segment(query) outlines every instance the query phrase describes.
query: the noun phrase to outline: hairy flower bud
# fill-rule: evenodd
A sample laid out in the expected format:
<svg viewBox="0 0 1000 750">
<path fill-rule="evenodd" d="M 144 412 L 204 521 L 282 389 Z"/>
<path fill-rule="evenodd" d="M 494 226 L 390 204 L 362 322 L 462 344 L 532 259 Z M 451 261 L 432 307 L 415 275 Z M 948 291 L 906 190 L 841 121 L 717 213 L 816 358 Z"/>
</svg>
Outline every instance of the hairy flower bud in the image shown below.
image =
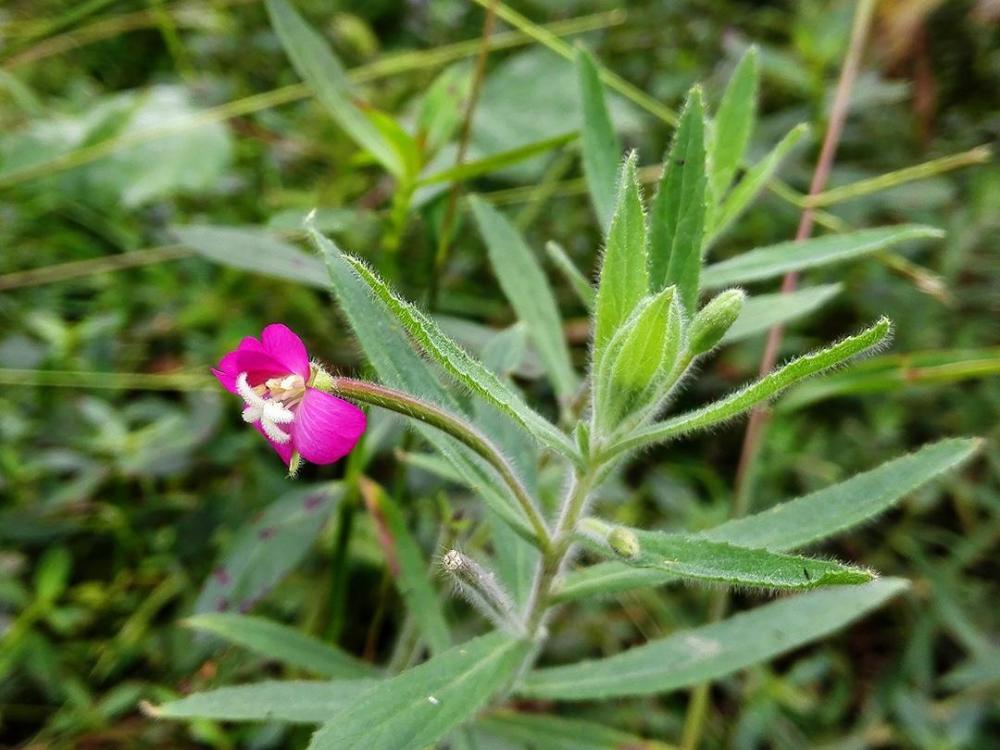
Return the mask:
<svg viewBox="0 0 1000 750">
<path fill-rule="evenodd" d="M 516 623 L 515 610 L 512 600 L 496 578 L 494 574 L 472 558 L 452 548 L 441 557 L 442 568 L 450 575 L 457 592 L 482 614 L 499 627 L 509 630 L 518 630 L 520 626 Z"/>
<path fill-rule="evenodd" d="M 740 315 L 746 298 L 745 293 L 739 289 L 729 289 L 716 296 L 699 311 L 692 321 L 688 331 L 689 355 L 696 356 L 705 353 L 719 344 L 725 334 Z"/>
<path fill-rule="evenodd" d="M 608 533 L 607 540 L 609 545 L 616 554 L 624 558 L 629 559 L 635 558 L 639 554 L 640 548 L 639 542 L 635 534 L 629 529 L 622 527 L 615 527 Z"/>
</svg>

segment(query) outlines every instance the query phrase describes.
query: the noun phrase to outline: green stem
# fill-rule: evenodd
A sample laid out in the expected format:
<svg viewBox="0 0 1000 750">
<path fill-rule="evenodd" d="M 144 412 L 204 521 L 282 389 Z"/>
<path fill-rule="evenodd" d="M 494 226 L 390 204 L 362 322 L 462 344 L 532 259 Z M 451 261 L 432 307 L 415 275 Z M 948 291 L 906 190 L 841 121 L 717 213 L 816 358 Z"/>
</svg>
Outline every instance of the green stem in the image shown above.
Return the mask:
<svg viewBox="0 0 1000 750">
<path fill-rule="evenodd" d="M 319 373 L 314 383 L 315 388 L 391 410 L 426 423 L 454 437 L 476 452 L 495 469 L 511 491 L 534 530 L 537 544 L 543 552 L 548 552 L 553 542 L 547 526 L 532 498 L 515 472 L 497 447 L 485 436 L 464 420 L 436 406 L 399 391 L 366 381 L 330 376 L 325 373 Z"/>
<path fill-rule="evenodd" d="M 573 535 L 581 516 L 594 481 L 595 467 L 590 465 L 587 470 L 574 472 L 574 476 L 561 507 L 552 546 L 542 558 L 525 620 L 526 631 L 530 638 L 536 638 L 550 609 L 553 586 L 564 564 L 573 541 Z"/>
</svg>

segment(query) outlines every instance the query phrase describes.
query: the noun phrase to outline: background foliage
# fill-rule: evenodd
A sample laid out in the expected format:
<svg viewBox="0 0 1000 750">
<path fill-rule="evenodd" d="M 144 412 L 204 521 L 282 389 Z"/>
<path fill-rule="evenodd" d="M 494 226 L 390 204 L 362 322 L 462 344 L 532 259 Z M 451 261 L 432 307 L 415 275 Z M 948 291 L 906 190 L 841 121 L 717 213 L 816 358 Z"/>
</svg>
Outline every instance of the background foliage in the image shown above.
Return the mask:
<svg viewBox="0 0 1000 750">
<path fill-rule="evenodd" d="M 41 747 L 296 747 L 309 731 L 287 726 L 153 723 L 137 707 L 217 685 L 313 672 L 316 655 L 286 668 L 183 627 L 183 618 L 217 605 L 267 616 L 339 644 L 368 662 L 408 658 L 391 647 L 408 626 L 399 599 L 435 593 L 394 584 L 369 513 L 374 498 L 354 490 L 361 472 L 389 492 L 425 557 L 470 528 L 462 509 L 475 503 L 421 465 L 423 443 L 392 419 L 376 417 L 363 449 L 333 471 L 307 467 L 296 486 L 203 373 L 238 338 L 280 319 L 301 332 L 315 355 L 349 373 L 364 367 L 343 321 L 323 289 L 213 263 L 191 251 L 223 253 L 224 244 L 203 225 L 266 225 L 294 239 L 307 212 L 344 247 L 374 262 L 397 289 L 431 307 L 449 332 L 477 351 L 514 318 L 476 229 L 489 208 L 450 207 L 446 183 L 413 186 L 412 211 L 401 214 L 387 170 L 366 158 L 297 77 L 258 2 L 13 2 L 0 9 L 3 37 L 0 88 L 0 494 L 0 743 Z M 810 271 L 809 282 L 841 285 L 836 296 L 788 331 L 782 355 L 800 353 L 888 313 L 898 325 L 888 354 L 794 391 L 779 404 L 751 485 L 753 509 L 826 486 L 944 435 L 986 437 L 977 459 L 913 495 L 888 517 L 824 547 L 821 552 L 915 580 L 911 592 L 831 641 L 726 679 L 715 687 L 707 746 L 833 746 L 986 747 L 997 732 L 996 565 L 998 486 L 995 278 L 1000 170 L 986 163 L 828 205 L 833 219 L 853 228 L 911 221 L 945 228 L 944 241 L 910 243 L 891 256 Z M 711 3 L 530 3 L 516 6 L 529 18 L 572 31 L 609 67 L 662 105 L 678 110 L 687 87 L 700 80 L 713 107 L 747 43 L 760 45 L 761 120 L 749 150 L 756 159 L 799 120 L 821 134 L 850 26 L 852 3 L 753 4 L 719 0 Z M 996 18 L 989 3 L 929 3 L 911 17 L 904 3 L 883 2 L 832 178 L 833 187 L 975 148 L 996 138 L 1000 67 Z M 537 157 L 490 163 L 467 185 L 523 228 L 534 251 L 556 239 L 579 268 L 593 269 L 599 228 L 583 191 L 578 146 L 566 140 L 579 107 L 572 64 L 498 19 L 494 32 L 512 46 L 491 52 L 471 127 L 466 162 L 542 143 Z M 366 99 L 424 133 L 429 150 L 456 139 L 483 22 L 482 7 L 450 0 L 425 4 L 300 2 L 295 4 L 332 45 Z M 692 530 L 716 525 L 728 516 L 742 428 L 735 425 L 648 452 L 607 495 L 602 511 L 629 526 Z M 564 609 L 553 624 L 552 658 L 561 662 L 608 653 L 704 620 L 711 591 L 678 588 L 637 591 Z M 621 704 L 564 706 L 565 713 L 657 739 L 679 737 L 686 700 L 680 693 Z M 714 250 L 717 258 L 791 238 L 800 209 L 768 192 Z M 755 374 L 763 343 L 760 336 L 724 349 L 682 399 L 681 408 L 702 404 Z M 609 100 L 618 134 L 645 165 L 657 163 L 672 129 L 626 96 Z M 585 309 L 567 282 L 556 285 L 574 360 L 584 361 Z M 816 155 L 816 135 L 789 156 L 781 176 L 803 190 Z M 509 367 L 522 387 L 545 399 L 540 357 L 530 352 Z M 529 715 L 550 706 L 534 701 L 518 705 L 528 725 L 503 730 L 512 746 L 543 747 Z M 449 619 L 476 625 L 461 603 L 448 603 Z M 455 150 L 442 147 L 439 168 L 451 166 Z M 760 598 L 736 596 L 736 608 Z"/>
</svg>

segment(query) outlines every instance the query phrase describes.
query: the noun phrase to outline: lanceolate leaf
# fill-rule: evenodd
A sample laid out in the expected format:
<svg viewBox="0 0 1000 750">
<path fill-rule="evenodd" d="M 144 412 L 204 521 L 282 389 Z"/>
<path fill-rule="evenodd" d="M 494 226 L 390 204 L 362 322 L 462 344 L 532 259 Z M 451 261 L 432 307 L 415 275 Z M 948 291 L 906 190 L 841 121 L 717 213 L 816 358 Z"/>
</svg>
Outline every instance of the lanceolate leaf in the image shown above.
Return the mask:
<svg viewBox="0 0 1000 750">
<path fill-rule="evenodd" d="M 488 734 L 533 750 L 669 750 L 670 746 L 623 732 L 601 724 L 558 716 L 553 714 L 523 713 L 507 710 L 500 710 L 478 720 L 474 726 Z"/>
<path fill-rule="evenodd" d="M 574 131 L 524 145 L 516 148 L 486 156 L 480 159 L 467 161 L 427 175 L 419 179 L 418 185 L 424 186 L 450 182 L 466 181 L 484 175 L 499 171 L 511 166 L 556 149 L 574 140 L 578 136 Z"/>
<path fill-rule="evenodd" d="M 419 750 L 431 746 L 450 731 L 468 719 L 510 681 L 530 646 L 498 631 L 458 646 L 361 694 L 332 717 L 313 737 L 309 750 Z"/>
<path fill-rule="evenodd" d="M 297 71 L 337 122 L 359 146 L 366 150 L 391 173 L 402 177 L 406 171 L 404 160 L 399 152 L 384 136 L 370 119 L 354 103 L 345 71 L 326 43 L 304 20 L 286 0 L 266 0 L 271 21 L 285 50 Z"/>
<path fill-rule="evenodd" d="M 345 678 L 367 677 L 378 673 L 373 666 L 350 655 L 336 647 L 305 634 L 294 628 L 259 617 L 224 613 L 206 613 L 189 618 L 183 623 L 194 629 L 211 633 L 269 658 L 322 676 Z"/>
<path fill-rule="evenodd" d="M 827 488 L 776 505 L 770 509 L 743 519 L 730 521 L 703 533 L 703 538 L 744 546 L 765 548 L 778 552 L 793 550 L 833 536 L 866 522 L 887 510 L 924 484 L 968 460 L 976 451 L 981 441 L 974 439 L 950 439 L 926 446 L 915 453 L 892 460 L 874 469 Z M 607 562 L 572 572 L 560 588 L 557 599 L 567 600 L 628 590 L 639 587 L 660 585 L 678 579 L 678 575 L 647 569 L 636 569 L 619 562 Z"/>
<path fill-rule="evenodd" d="M 374 299 L 368 287 L 358 276 L 337 247 L 315 229 L 309 228 L 310 237 L 326 261 L 334 292 L 368 359 L 384 383 L 430 401 L 458 414 L 464 413 L 454 397 L 441 385 L 428 365 L 412 348 L 402 325 Z M 414 421 L 414 428 L 444 456 L 469 487 L 480 494 L 494 512 L 525 538 L 533 539 L 532 531 L 512 498 L 498 488 L 502 485 L 483 461 L 470 450 L 452 438 L 427 425 Z"/>
<path fill-rule="evenodd" d="M 711 144 L 711 184 L 714 200 L 718 201 L 722 199 L 743 159 L 753 129 L 756 112 L 757 91 L 759 80 L 756 48 L 751 47 L 739 62 L 725 90 L 713 123 Z"/>
<path fill-rule="evenodd" d="M 953 383 L 968 379 L 987 378 L 1000 374 L 1000 347 L 988 348 L 929 351 L 887 355 L 860 362 L 841 372 L 835 372 L 809 383 L 805 383 L 789 392 L 780 402 L 780 410 L 793 410 L 823 399 L 844 395 L 894 392 L 907 388 L 923 385 Z"/>
<path fill-rule="evenodd" d="M 595 61 L 588 51 L 580 48 L 577 53 L 576 63 L 581 99 L 583 119 L 581 125 L 583 165 L 589 193 L 597 216 L 604 231 L 608 230 L 615 207 L 617 170 L 622 151 L 621 144 L 613 127 L 605 100 L 603 88 Z"/>
<path fill-rule="evenodd" d="M 625 161 L 621 172 L 616 210 L 611 222 L 603 257 L 596 301 L 594 329 L 594 362 L 599 362 L 606 346 L 621 324 L 625 322 L 641 299 L 646 296 L 649 290 L 647 232 L 640 187 L 636 174 L 636 156 L 634 152 Z"/>
<path fill-rule="evenodd" d="M 661 693 L 715 679 L 751 665 L 763 662 L 811 641 L 824 637 L 879 606 L 906 588 L 906 582 L 899 579 L 883 579 L 866 584 L 825 589 L 779 600 L 736 615 L 721 622 L 677 633 L 608 658 L 582 662 L 567 666 L 542 669 L 528 675 L 517 692 L 529 698 L 564 700 L 586 700 Z"/>
<path fill-rule="evenodd" d="M 799 242 L 791 241 L 752 250 L 725 261 L 708 266 L 704 271 L 702 281 L 705 288 L 715 288 L 775 277 L 790 272 L 852 260 L 909 240 L 942 237 L 944 232 L 932 227 L 917 225 L 902 225 L 858 231 L 844 234 L 834 234 Z"/>
<path fill-rule="evenodd" d="M 346 254 L 341 255 L 390 313 L 398 319 L 421 348 L 457 380 L 519 422 L 538 439 L 564 455 L 573 456 L 574 448 L 568 437 L 530 407 L 495 375 L 450 338 L 444 334 L 436 323 L 410 303 L 395 295 L 381 278 L 363 262 Z"/>
<path fill-rule="evenodd" d="M 833 486 L 778 505 L 766 511 L 742 519 L 729 521 L 703 534 L 707 538 L 743 545 L 779 550 L 795 549 L 836 534 L 866 521 L 887 509 L 925 483 L 969 459 L 982 443 L 976 439 L 948 439 L 924 447 L 916 452 L 890 461 L 873 470 L 860 474 Z"/>
<path fill-rule="evenodd" d="M 262 722 L 271 721 L 294 723 L 320 724 L 356 699 L 358 695 L 374 687 L 378 681 L 370 679 L 326 681 L 267 681 L 200 692 L 145 710 L 156 718 Z"/>
<path fill-rule="evenodd" d="M 805 378 L 827 369 L 882 343 L 890 333 L 891 325 L 887 318 L 882 318 L 875 325 L 859 334 L 845 339 L 825 349 L 801 356 L 747 387 L 704 407 L 642 429 L 625 436 L 606 450 L 608 456 L 666 440 L 692 431 L 706 428 L 742 414 L 758 403 L 772 398 L 791 385 Z"/>
<path fill-rule="evenodd" d="M 634 553 L 627 557 L 618 556 L 605 541 L 610 526 L 595 519 L 586 519 L 581 539 L 590 547 L 609 557 L 619 557 L 625 564 L 639 568 L 651 568 L 682 577 L 732 585 L 784 589 L 807 589 L 821 586 L 864 583 L 874 578 L 870 571 L 833 562 L 780 553 L 691 536 L 633 529 L 622 530 L 637 542 Z"/>
<path fill-rule="evenodd" d="M 552 291 L 534 254 L 525 242 L 519 231 L 500 213 L 485 201 L 472 197 L 470 203 L 488 250 L 491 263 L 503 290 L 521 320 L 526 324 L 530 336 L 560 396 L 569 398 L 577 389 L 577 377 L 572 367 L 568 347 L 563 333 L 562 322 Z"/>
<path fill-rule="evenodd" d="M 429 566 L 420 548 L 410 532 L 404 515 L 398 506 L 379 485 L 366 478 L 361 478 L 361 486 L 367 508 L 378 525 L 384 527 L 388 537 L 384 542 L 388 565 L 396 578 L 396 586 L 411 615 L 416 621 L 421 633 L 434 654 L 442 653 L 451 646 L 451 635 L 436 592 L 429 579 Z"/>
<path fill-rule="evenodd" d="M 172 232 L 180 242 L 205 257 L 220 264 L 319 288 L 326 288 L 330 282 L 322 261 L 303 252 L 293 245 L 282 241 L 257 228 L 247 228 L 188 225 L 173 228 Z"/>
<path fill-rule="evenodd" d="M 793 129 L 760 161 L 748 170 L 737 184 L 719 204 L 715 204 L 710 214 L 703 249 L 709 247 L 743 212 L 774 175 L 784 159 L 809 131 L 808 125 L 802 124 Z"/>
<path fill-rule="evenodd" d="M 206 581 L 195 605 L 196 613 L 211 612 L 248 611 L 296 566 L 308 552 L 342 494 L 342 487 L 338 482 L 310 487 L 302 487 L 283 496 L 239 532 L 229 550 Z"/>
<path fill-rule="evenodd" d="M 775 325 L 784 324 L 813 312 L 835 296 L 842 288 L 838 283 L 801 289 L 790 293 L 779 293 L 759 295 L 748 298 L 739 317 L 722 339 L 722 343 L 729 343 L 742 340 L 766 331 Z"/>
<path fill-rule="evenodd" d="M 687 314 L 693 313 L 697 302 L 708 185 L 706 173 L 705 125 L 701 91 L 695 86 L 690 94 L 669 152 L 664 161 L 664 170 L 652 204 L 650 222 L 650 279 L 652 291 L 657 291 L 669 285 L 676 285 Z"/>
<path fill-rule="evenodd" d="M 557 267 L 571 287 L 579 300 L 588 311 L 592 311 L 595 304 L 596 293 L 591 283 L 576 266 L 567 254 L 563 247 L 554 241 L 548 241 L 545 248 L 553 264 Z"/>
</svg>

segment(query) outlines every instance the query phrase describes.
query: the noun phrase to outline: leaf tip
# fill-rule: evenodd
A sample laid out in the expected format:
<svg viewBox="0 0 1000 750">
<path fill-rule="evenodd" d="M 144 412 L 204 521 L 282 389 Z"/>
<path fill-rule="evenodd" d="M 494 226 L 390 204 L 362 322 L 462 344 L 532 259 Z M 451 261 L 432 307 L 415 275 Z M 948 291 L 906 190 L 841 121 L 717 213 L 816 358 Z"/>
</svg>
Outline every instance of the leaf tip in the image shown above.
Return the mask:
<svg viewBox="0 0 1000 750">
<path fill-rule="evenodd" d="M 149 718 L 162 718 L 162 713 L 161 708 L 146 700 L 141 700 L 138 704 L 138 708 L 143 715 Z"/>
</svg>

